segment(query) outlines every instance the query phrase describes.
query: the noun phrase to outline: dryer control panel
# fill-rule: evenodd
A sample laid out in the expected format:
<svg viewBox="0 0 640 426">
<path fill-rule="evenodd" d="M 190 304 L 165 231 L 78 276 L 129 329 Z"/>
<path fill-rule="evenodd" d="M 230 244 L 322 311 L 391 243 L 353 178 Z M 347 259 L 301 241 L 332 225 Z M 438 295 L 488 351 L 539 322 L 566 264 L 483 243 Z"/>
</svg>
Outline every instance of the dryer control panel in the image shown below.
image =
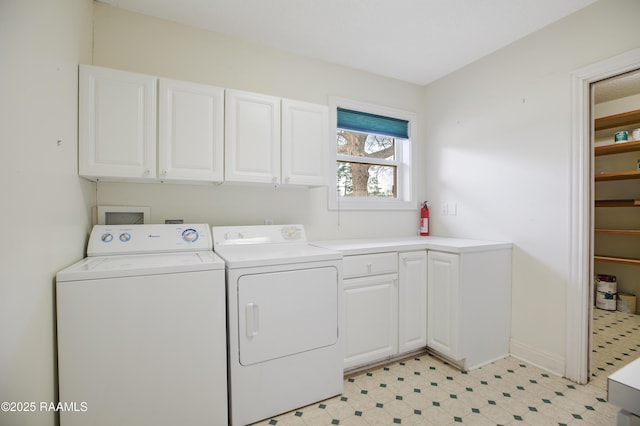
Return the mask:
<svg viewBox="0 0 640 426">
<path fill-rule="evenodd" d="M 212 232 L 215 247 L 235 245 L 246 245 L 294 243 L 306 243 L 307 241 L 304 226 L 299 224 L 289 224 L 287 225 L 266 225 L 244 226 L 231 226 L 213 227 Z"/>
<path fill-rule="evenodd" d="M 153 224 L 141 225 L 95 225 L 90 236 L 87 252 L 87 256 L 102 256 L 111 255 L 160 253 L 190 251 L 204 251 L 212 249 L 212 240 L 209 225 L 205 224 Z"/>
</svg>

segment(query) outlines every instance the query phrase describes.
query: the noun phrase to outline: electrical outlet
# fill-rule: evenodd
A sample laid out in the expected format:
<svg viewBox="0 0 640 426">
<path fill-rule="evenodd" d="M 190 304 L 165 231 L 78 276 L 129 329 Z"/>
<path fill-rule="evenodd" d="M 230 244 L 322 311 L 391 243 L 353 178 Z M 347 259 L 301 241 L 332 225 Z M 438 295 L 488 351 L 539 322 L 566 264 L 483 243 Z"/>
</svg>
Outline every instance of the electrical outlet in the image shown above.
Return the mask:
<svg viewBox="0 0 640 426">
<path fill-rule="evenodd" d="M 443 216 L 447 216 L 448 214 L 448 205 L 447 203 L 443 203 L 441 207 L 441 213 Z"/>
</svg>

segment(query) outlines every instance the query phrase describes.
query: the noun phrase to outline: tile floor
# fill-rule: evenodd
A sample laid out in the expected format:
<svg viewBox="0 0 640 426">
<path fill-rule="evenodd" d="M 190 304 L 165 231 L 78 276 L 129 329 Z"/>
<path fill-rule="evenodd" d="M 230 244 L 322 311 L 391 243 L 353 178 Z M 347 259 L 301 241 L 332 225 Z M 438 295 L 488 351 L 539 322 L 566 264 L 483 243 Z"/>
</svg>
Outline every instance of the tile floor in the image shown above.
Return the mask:
<svg viewBox="0 0 640 426">
<path fill-rule="evenodd" d="M 512 357 L 501 360 L 469 372 L 462 372 L 428 354 L 397 362 L 346 378 L 342 395 L 257 423 L 261 426 L 272 425 L 437 425 L 505 425 L 510 424 L 545 425 L 614 425 L 617 408 L 606 402 L 606 380 L 608 375 L 640 356 L 640 316 L 594 309 L 592 379 L 588 385 L 579 385 Z"/>
</svg>

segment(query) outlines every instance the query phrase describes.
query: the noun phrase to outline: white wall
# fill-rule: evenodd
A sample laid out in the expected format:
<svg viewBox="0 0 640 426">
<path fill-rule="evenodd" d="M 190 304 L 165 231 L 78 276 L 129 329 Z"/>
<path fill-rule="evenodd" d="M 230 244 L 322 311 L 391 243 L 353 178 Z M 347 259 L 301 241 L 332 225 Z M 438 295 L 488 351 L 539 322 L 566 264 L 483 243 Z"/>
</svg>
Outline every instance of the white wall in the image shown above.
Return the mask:
<svg viewBox="0 0 640 426">
<path fill-rule="evenodd" d="M 333 95 L 420 113 L 423 105 L 422 87 L 290 54 L 274 49 L 182 25 L 126 11 L 102 4 L 95 4 L 95 39 L 93 64 L 120 69 L 250 91 L 323 104 Z M 283 189 L 230 186 L 202 186 L 147 184 L 97 183 L 97 204 L 128 204 L 150 206 L 153 223 L 178 218 L 193 222 L 205 222 L 213 225 L 240 224 L 262 224 L 267 217 L 278 223 L 296 222 L 304 224 L 310 239 L 341 238 L 363 236 L 416 235 L 418 227 L 418 210 L 405 212 L 330 212 L 327 208 L 327 189 Z"/>
<path fill-rule="evenodd" d="M 0 383 L 0 401 L 57 402 L 54 281 L 57 271 L 83 257 L 84 247 L 90 224 L 90 209 L 94 196 L 91 186 L 77 177 L 77 63 L 90 60 L 92 0 L 1 0 L 0 8 L 0 181 L 2 232 L 0 240 Z M 56 413 L 37 410 L 32 413 L 0 413 L 0 425 L 51 425 L 56 423 Z"/>
<path fill-rule="evenodd" d="M 566 313 L 565 294 L 569 276 L 570 112 L 570 73 L 574 70 L 640 46 L 640 3 L 636 0 L 602 0 L 426 87 L 425 131 L 426 197 L 434 200 L 435 210 L 431 228 L 436 234 L 513 241 L 512 351 L 560 373 L 564 371 Z M 437 209 L 446 202 L 458 204 L 458 216 L 440 216 Z M 491 301 L 479 301 L 490 309 Z"/>
</svg>

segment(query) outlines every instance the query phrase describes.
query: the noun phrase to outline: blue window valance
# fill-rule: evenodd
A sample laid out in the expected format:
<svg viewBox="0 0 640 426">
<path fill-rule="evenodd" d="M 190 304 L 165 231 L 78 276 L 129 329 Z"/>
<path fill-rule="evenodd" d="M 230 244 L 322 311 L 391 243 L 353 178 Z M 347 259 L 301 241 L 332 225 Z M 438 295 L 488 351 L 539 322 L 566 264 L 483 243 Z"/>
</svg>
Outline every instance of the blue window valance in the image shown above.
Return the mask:
<svg viewBox="0 0 640 426">
<path fill-rule="evenodd" d="M 388 136 L 405 139 L 409 139 L 408 130 L 408 121 L 400 119 L 346 109 L 337 107 L 337 127 L 340 129 Z"/>
</svg>

